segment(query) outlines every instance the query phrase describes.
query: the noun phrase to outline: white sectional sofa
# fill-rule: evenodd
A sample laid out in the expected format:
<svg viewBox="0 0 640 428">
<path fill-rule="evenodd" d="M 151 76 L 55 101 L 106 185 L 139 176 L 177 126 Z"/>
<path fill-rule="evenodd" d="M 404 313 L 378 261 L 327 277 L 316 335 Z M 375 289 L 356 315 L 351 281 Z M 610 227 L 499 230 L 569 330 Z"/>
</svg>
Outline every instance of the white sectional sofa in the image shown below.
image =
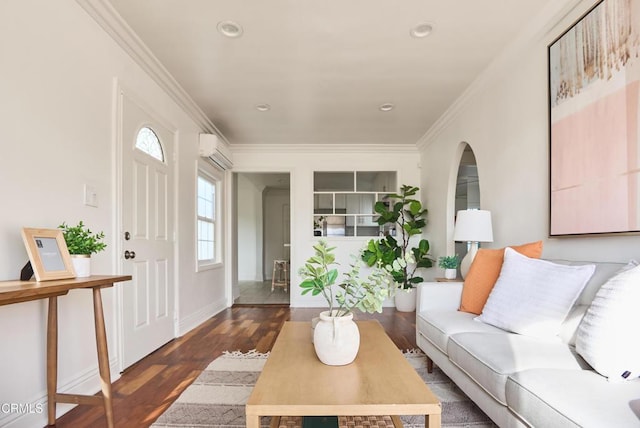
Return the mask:
<svg viewBox="0 0 640 428">
<path fill-rule="evenodd" d="M 447 375 L 500 427 L 636 427 L 640 426 L 640 380 L 621 382 L 611 382 L 596 372 L 575 352 L 575 336 L 579 323 L 600 286 L 624 265 L 614 263 L 596 263 L 596 270 L 564 323 L 557 341 L 514 334 L 475 320 L 476 315 L 459 311 L 463 282 L 424 283 L 418 286 L 416 318 L 417 344 L 436 365 Z M 636 337 L 629 340 L 640 340 Z"/>
</svg>

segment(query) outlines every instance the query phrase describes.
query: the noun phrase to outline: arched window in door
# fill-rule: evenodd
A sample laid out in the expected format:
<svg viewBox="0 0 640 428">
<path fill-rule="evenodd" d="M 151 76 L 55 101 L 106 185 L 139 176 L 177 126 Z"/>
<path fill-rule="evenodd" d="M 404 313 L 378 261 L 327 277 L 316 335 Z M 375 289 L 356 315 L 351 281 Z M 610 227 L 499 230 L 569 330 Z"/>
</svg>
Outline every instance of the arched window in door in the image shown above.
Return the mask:
<svg viewBox="0 0 640 428">
<path fill-rule="evenodd" d="M 135 147 L 143 152 L 156 159 L 162 162 L 166 161 L 163 152 L 162 146 L 156 134 L 151 128 L 147 127 L 141 128 L 136 137 L 136 142 Z"/>
</svg>

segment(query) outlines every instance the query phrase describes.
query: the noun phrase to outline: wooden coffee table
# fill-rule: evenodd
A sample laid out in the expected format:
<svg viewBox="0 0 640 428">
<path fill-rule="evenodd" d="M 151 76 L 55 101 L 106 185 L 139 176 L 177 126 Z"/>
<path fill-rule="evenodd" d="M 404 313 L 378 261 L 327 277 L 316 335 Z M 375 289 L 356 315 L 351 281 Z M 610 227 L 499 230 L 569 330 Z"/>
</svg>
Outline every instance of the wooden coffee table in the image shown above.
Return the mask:
<svg viewBox="0 0 640 428">
<path fill-rule="evenodd" d="M 261 416 L 314 416 L 343 415 L 355 416 L 368 415 L 425 415 L 425 427 L 436 428 L 441 426 L 441 403 L 386 334 L 382 326 L 375 321 L 357 321 L 361 338 L 360 349 L 355 361 L 348 366 L 328 366 L 320 362 L 316 355 L 312 342 L 312 330 L 309 322 L 286 322 L 277 339 L 262 372 L 246 405 L 246 424 L 248 428 L 259 428 Z M 400 421 L 396 416 L 393 421 Z"/>
</svg>

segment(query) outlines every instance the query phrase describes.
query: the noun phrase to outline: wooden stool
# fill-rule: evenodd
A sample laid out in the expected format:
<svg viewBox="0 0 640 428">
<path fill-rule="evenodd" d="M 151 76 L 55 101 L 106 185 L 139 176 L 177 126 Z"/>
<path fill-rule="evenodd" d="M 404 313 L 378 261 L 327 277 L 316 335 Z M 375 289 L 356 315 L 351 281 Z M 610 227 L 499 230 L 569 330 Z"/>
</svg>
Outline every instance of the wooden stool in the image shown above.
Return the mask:
<svg viewBox="0 0 640 428">
<path fill-rule="evenodd" d="M 288 261 L 284 260 L 274 260 L 272 278 L 272 286 L 271 291 L 273 292 L 275 287 L 283 287 L 286 293 L 288 285 L 288 280 L 287 269 Z"/>
</svg>

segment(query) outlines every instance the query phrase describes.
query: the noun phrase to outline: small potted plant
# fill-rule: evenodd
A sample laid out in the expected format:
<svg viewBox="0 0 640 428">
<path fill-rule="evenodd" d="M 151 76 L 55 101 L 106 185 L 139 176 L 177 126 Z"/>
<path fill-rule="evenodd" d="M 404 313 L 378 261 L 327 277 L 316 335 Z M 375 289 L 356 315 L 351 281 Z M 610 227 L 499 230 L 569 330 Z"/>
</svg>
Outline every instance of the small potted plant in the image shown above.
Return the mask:
<svg viewBox="0 0 640 428">
<path fill-rule="evenodd" d="M 358 309 L 364 312 L 382 312 L 382 304 L 389 295 L 389 282 L 387 274 L 374 269 L 365 279 L 361 279 L 360 270 L 361 263 L 359 257 L 355 257 L 348 272 L 344 273 L 344 282 L 336 284 L 338 277 L 337 263 L 333 253 L 334 247 L 329 247 L 325 240 L 321 240 L 313 247 L 314 255 L 308 259 L 298 273 L 302 280 L 299 286 L 303 289 L 302 295 L 310 293 L 314 296 L 322 294 L 329 306 L 329 310 L 321 313 L 317 324 L 314 329 L 313 340 L 316 353 L 321 361 L 328 365 L 345 365 L 351 363 L 356 357 L 359 347 L 360 338 L 357 326 L 353 321 L 353 310 Z"/>
<path fill-rule="evenodd" d="M 107 245 L 103 241 L 105 236 L 103 232 L 94 233 L 81 221 L 75 226 L 70 226 L 64 222 L 57 227 L 62 229 L 64 238 L 72 260 L 77 277 L 87 277 L 91 275 L 90 262 L 91 254 L 97 253 L 105 249 Z"/>
<path fill-rule="evenodd" d="M 438 263 L 439 267 L 445 269 L 445 279 L 455 279 L 457 276 L 457 269 L 459 265 L 459 259 L 457 254 L 452 256 L 446 256 L 440 257 Z"/>
</svg>

